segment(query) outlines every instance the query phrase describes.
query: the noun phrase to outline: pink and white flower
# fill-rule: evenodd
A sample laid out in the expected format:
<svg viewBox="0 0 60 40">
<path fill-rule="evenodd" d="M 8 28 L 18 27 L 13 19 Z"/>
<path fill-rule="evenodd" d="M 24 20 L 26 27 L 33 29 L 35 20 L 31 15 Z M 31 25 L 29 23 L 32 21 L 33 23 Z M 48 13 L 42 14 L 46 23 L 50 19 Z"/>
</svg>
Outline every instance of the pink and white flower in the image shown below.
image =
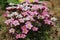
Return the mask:
<svg viewBox="0 0 60 40">
<path fill-rule="evenodd" d="M 35 21 L 33 17 L 34 16 L 27 16 L 27 18 L 31 21 Z"/>
<path fill-rule="evenodd" d="M 11 23 L 15 26 L 19 25 L 21 24 L 17 21 L 19 20 L 15 20 Z"/>
<path fill-rule="evenodd" d="M 16 34 L 16 39 L 21 38 L 25 38 L 27 36 L 24 34 Z"/>
<path fill-rule="evenodd" d="M 32 22 L 28 21 L 24 24 L 32 24 L 30 23 Z"/>
<path fill-rule="evenodd" d="M 21 38 L 20 35 L 21 34 L 16 34 L 16 39 Z"/>
<path fill-rule="evenodd" d="M 8 25 L 15 20 L 12 18 L 7 20 L 4 22 Z"/>
<path fill-rule="evenodd" d="M 3 15 L 4 17 L 8 17 L 8 16 L 10 12 L 8 11 L 6 11 Z"/>
<path fill-rule="evenodd" d="M 21 27 L 22 31 L 22 33 L 26 34 L 30 31 L 26 28 L 26 25 L 25 25 Z"/>
<path fill-rule="evenodd" d="M 9 33 L 15 34 L 13 33 L 15 33 L 15 29 L 14 28 L 10 28 L 12 29 L 9 29 Z"/>
<path fill-rule="evenodd" d="M 33 27 L 32 30 L 34 31 L 38 31 L 38 28 L 37 27 Z"/>
<path fill-rule="evenodd" d="M 33 5 L 32 8 L 32 10 L 36 10 L 40 8 L 39 5 Z"/>
<path fill-rule="evenodd" d="M 34 11 L 34 14 L 37 15 L 39 13 L 36 11 Z"/>
<path fill-rule="evenodd" d="M 22 33 L 26 34 L 30 31 L 26 29 L 25 29 L 23 31 L 22 29 Z"/>
<path fill-rule="evenodd" d="M 45 24 L 49 24 L 50 25 L 52 21 L 48 19 L 46 19 L 44 20 Z"/>
<path fill-rule="evenodd" d="M 44 17 L 49 17 L 51 16 L 47 13 L 49 12 L 43 11 L 42 14 Z"/>
<path fill-rule="evenodd" d="M 9 15 L 12 17 L 12 16 L 16 16 L 20 13 L 17 12 L 13 12 Z"/>
<path fill-rule="evenodd" d="M 27 29 L 26 26 L 27 25 L 25 25 L 20 28 L 23 30 Z"/>
<path fill-rule="evenodd" d="M 32 16 L 34 16 L 34 12 L 28 10 L 27 12 Z"/>
<path fill-rule="evenodd" d="M 24 16 L 28 15 L 28 13 L 26 12 L 22 12 L 23 17 Z"/>
<path fill-rule="evenodd" d="M 16 18 L 20 18 L 24 17 L 20 14 L 16 16 Z"/>
<path fill-rule="evenodd" d="M 29 22 L 24 23 L 26 24 L 26 28 L 30 29 L 34 26 L 30 23 L 32 22 L 27 21 Z"/>
<path fill-rule="evenodd" d="M 7 7 L 6 10 L 11 10 L 13 8 L 11 7 Z"/>
<path fill-rule="evenodd" d="M 26 24 L 26 28 L 30 29 L 34 26 L 32 24 Z"/>
<path fill-rule="evenodd" d="M 19 19 L 20 23 L 24 23 L 24 19 L 20 18 L 22 19 Z"/>
<path fill-rule="evenodd" d="M 26 21 L 30 20 L 30 18 L 28 17 L 24 17 L 26 18 L 22 18 Z"/>
<path fill-rule="evenodd" d="M 20 34 L 20 38 L 24 38 L 23 39 L 27 36 L 24 34 Z"/>
</svg>

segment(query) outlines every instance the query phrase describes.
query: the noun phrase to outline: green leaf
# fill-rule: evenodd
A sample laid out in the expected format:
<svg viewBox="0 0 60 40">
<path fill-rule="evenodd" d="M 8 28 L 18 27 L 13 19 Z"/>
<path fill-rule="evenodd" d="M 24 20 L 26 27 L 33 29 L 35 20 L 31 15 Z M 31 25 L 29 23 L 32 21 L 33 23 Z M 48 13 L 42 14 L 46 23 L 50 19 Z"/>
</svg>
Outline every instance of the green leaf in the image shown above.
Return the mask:
<svg viewBox="0 0 60 40">
<path fill-rule="evenodd" d="M 19 3 L 18 0 L 7 0 L 8 3 L 13 3 L 18 4 Z"/>
<path fill-rule="evenodd" d="M 7 0 L 0 0 L 0 6 L 3 11 L 5 8 L 5 6 L 7 2 Z"/>
</svg>

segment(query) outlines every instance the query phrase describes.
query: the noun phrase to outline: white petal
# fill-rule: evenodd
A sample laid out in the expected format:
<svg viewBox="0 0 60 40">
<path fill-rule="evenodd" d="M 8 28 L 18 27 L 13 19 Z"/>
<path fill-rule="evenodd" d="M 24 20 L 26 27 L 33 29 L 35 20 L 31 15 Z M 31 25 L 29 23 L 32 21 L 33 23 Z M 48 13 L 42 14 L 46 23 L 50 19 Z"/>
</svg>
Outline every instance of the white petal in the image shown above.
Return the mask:
<svg viewBox="0 0 60 40">
<path fill-rule="evenodd" d="M 56 21 L 57 19 L 58 18 L 52 17 L 51 20 Z"/>
</svg>

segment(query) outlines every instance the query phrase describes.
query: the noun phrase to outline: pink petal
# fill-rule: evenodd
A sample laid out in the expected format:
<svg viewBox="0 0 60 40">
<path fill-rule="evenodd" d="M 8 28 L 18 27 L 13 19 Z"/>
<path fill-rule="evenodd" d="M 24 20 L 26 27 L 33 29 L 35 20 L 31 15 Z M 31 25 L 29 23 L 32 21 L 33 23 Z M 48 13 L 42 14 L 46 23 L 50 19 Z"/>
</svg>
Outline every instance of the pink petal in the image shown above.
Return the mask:
<svg viewBox="0 0 60 40">
<path fill-rule="evenodd" d="M 22 33 L 26 34 L 30 31 L 26 29 L 25 29 L 23 31 L 22 29 Z"/>
<path fill-rule="evenodd" d="M 37 27 L 33 27 L 32 30 L 34 31 L 38 31 L 38 28 Z"/>
</svg>

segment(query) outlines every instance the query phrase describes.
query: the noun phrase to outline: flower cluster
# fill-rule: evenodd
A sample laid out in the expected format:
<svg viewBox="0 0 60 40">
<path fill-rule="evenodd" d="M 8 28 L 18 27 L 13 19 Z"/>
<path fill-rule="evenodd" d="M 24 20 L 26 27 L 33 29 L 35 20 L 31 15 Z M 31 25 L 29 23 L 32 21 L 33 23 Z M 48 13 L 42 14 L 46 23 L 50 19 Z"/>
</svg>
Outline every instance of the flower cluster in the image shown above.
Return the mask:
<svg viewBox="0 0 60 40">
<path fill-rule="evenodd" d="M 6 7 L 6 11 L 4 15 L 7 19 L 5 22 L 7 26 L 8 24 L 10 26 L 9 29 L 9 33 L 14 34 L 15 34 L 16 38 L 16 39 L 23 38 L 27 37 L 27 33 L 28 35 L 30 31 L 39 31 L 40 30 L 39 27 L 44 26 L 42 25 L 46 24 L 50 26 L 54 26 L 54 22 L 53 21 L 51 21 L 55 19 L 50 17 L 52 16 L 49 14 L 49 10 L 44 3 L 40 3 L 36 2 L 32 3 L 24 2 L 23 3 L 12 5 L 8 5 L 10 6 Z M 41 26 L 38 26 L 39 24 Z M 37 23 L 38 25 L 36 25 Z M 42 20 L 42 21 L 41 22 L 41 20 Z"/>
</svg>

